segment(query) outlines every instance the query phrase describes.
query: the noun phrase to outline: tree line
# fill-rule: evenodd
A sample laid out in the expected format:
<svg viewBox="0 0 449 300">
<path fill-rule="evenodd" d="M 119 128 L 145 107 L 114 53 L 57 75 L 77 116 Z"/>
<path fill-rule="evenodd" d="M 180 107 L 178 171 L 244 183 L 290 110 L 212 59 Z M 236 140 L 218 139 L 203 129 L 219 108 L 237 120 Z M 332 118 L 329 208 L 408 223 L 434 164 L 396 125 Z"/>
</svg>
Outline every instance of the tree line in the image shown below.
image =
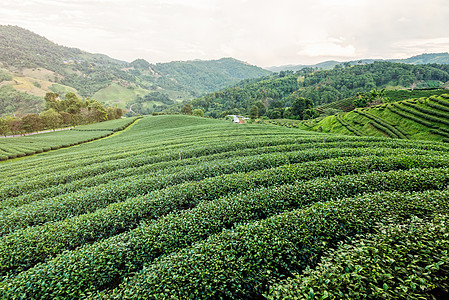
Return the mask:
<svg viewBox="0 0 449 300">
<path fill-rule="evenodd" d="M 45 110 L 39 114 L 34 113 L 30 113 L 19 117 L 11 116 L 0 118 L 0 135 L 6 135 L 10 134 L 14 135 L 41 131 L 44 130 L 55 130 L 56 128 L 81 125 L 94 123 L 121 118 L 123 113 L 122 109 L 104 106 L 99 102 L 93 99 L 87 98 L 83 101 L 73 93 L 67 93 L 62 100 L 57 93 L 50 92 L 45 95 Z"/>
</svg>

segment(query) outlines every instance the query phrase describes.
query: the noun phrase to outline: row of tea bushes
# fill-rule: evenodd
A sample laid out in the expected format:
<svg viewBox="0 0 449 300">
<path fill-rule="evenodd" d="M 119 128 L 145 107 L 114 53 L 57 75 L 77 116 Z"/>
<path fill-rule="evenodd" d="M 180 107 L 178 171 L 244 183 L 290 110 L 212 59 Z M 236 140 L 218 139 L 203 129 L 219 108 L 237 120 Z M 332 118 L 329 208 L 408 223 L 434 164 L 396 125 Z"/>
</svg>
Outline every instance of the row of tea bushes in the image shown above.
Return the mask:
<svg viewBox="0 0 449 300">
<path fill-rule="evenodd" d="M 149 297 L 161 299 L 175 298 L 246 299 L 260 298 L 267 293 L 267 288 L 271 283 L 316 265 L 325 250 L 336 247 L 340 242 L 362 233 L 378 232 L 378 225 L 401 224 L 416 216 L 430 220 L 442 210 L 447 211 L 448 207 L 447 199 L 449 195 L 447 191 L 429 192 L 415 194 L 389 193 L 376 194 L 325 203 L 318 203 L 307 208 L 279 214 L 262 221 L 255 222 L 224 231 L 192 246 L 162 257 L 151 264 L 145 266 L 143 270 L 133 277 L 126 281 L 111 293 L 103 293 L 102 298 L 133 299 L 145 299 Z"/>
<path fill-rule="evenodd" d="M 300 180 L 309 180 L 318 176 L 331 176 L 362 173 L 378 170 L 386 171 L 398 169 L 406 169 L 423 166 L 430 166 L 439 167 L 446 164 L 447 158 L 442 157 L 412 156 L 401 155 L 394 157 L 364 157 L 350 159 L 340 158 L 318 162 L 313 162 L 302 165 L 289 165 L 277 168 L 247 173 L 237 173 L 210 178 L 197 182 L 190 182 L 151 193 L 145 196 L 130 199 L 111 205 L 106 208 L 87 214 L 57 222 L 47 224 L 43 226 L 31 227 L 11 233 L 0 238 L 0 270 L 3 275 L 9 272 L 16 273 L 26 269 L 41 261 L 45 261 L 49 256 L 57 254 L 66 249 L 73 249 L 87 242 L 98 240 L 134 228 L 139 220 L 158 218 L 171 212 L 194 207 L 202 201 L 209 201 L 229 194 L 248 190 L 259 187 L 290 183 Z M 407 188 L 420 190 L 427 186 L 445 186 L 446 179 L 446 169 L 436 169 L 439 171 L 420 170 L 415 174 L 424 174 L 434 183 L 428 183 L 427 179 L 420 183 L 410 177 L 410 173 L 381 173 L 367 176 L 360 185 L 355 182 L 346 183 L 359 177 L 345 180 L 335 186 L 348 189 L 355 186 L 355 192 L 360 191 L 367 184 L 366 180 L 375 180 L 375 186 L 368 185 L 365 192 L 376 191 L 380 188 L 389 189 L 390 182 L 397 184 L 402 180 L 408 180 Z M 393 175 L 400 179 L 390 179 Z M 439 172 L 439 176 L 435 176 L 434 172 Z M 334 180 L 344 180 L 339 178 Z"/>
<path fill-rule="evenodd" d="M 168 254 L 186 247 L 211 235 L 220 233 L 223 228 L 231 229 L 234 225 L 269 217 L 287 211 L 307 206 L 315 202 L 341 198 L 354 195 L 382 190 L 400 191 L 433 189 L 447 186 L 448 180 L 433 180 L 435 175 L 430 177 L 430 183 L 412 176 L 410 171 L 386 175 L 381 173 L 339 177 L 329 181 L 323 179 L 276 187 L 262 188 L 238 195 L 231 196 L 208 202 L 200 202 L 196 208 L 178 213 L 172 213 L 155 221 L 144 224 L 134 230 L 118 235 L 95 244 L 89 245 L 72 252 L 65 252 L 53 260 L 35 267 L 19 275 L 7 285 L 28 295 L 45 295 L 71 297 L 82 297 L 108 286 L 113 286 L 159 256 Z M 371 183 L 380 180 L 388 183 L 377 187 Z M 57 284 L 60 278 L 67 278 L 66 283 Z"/>
<path fill-rule="evenodd" d="M 449 284 L 447 279 L 449 275 L 449 217 L 445 215 L 438 215 L 433 219 L 416 219 L 404 224 L 387 226 L 380 229 L 378 234 L 370 234 L 346 244 L 341 244 L 337 249 L 327 251 L 316 268 L 307 270 L 302 274 L 274 286 L 268 298 L 273 299 L 430 299 L 444 299 L 448 297 Z"/>
</svg>

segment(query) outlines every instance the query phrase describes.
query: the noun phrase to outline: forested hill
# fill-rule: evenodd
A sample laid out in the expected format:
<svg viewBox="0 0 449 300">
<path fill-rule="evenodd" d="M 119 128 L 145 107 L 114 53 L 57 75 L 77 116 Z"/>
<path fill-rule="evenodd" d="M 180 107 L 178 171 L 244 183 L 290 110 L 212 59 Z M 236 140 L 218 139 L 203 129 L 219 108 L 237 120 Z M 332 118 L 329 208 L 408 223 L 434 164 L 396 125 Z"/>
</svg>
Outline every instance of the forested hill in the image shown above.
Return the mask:
<svg viewBox="0 0 449 300">
<path fill-rule="evenodd" d="M 297 72 L 285 71 L 261 78 L 245 80 L 233 87 L 217 92 L 212 93 L 192 101 L 193 108 L 202 108 L 208 115 L 216 117 L 230 112 L 243 114 L 248 113 L 251 106 L 256 105 L 267 113 L 272 109 L 291 106 L 292 94 L 297 97 L 311 98 L 316 106 L 328 103 L 355 95 L 360 92 L 367 92 L 374 88 L 431 88 L 444 86 L 449 80 L 449 65 L 428 64 L 424 65 L 414 65 L 401 63 L 383 62 L 375 62 L 370 64 L 364 64 L 344 67 L 339 65 L 330 70 L 317 71 L 310 68 L 303 69 Z"/>
<path fill-rule="evenodd" d="M 200 60 L 188 61 L 178 61 L 167 63 L 160 63 L 149 66 L 156 72 L 174 78 L 180 84 L 201 92 L 212 92 L 227 87 L 244 79 L 251 78 L 255 78 L 271 74 L 271 72 L 242 62 L 232 58 L 223 58 L 218 60 L 204 61 Z"/>
<path fill-rule="evenodd" d="M 0 83 L 2 89 L 9 85 L 19 92 L 40 97 L 49 91 L 61 93 L 74 92 L 83 97 L 93 97 L 97 100 L 110 104 L 116 104 L 120 107 L 125 108 L 129 107 L 129 103 L 145 96 L 156 90 L 160 93 L 164 93 L 173 101 L 189 100 L 205 93 L 221 89 L 236 83 L 242 79 L 260 77 L 271 73 L 271 72 L 235 59 L 229 58 L 210 61 L 194 61 L 151 64 L 144 60 L 139 59 L 131 63 L 114 59 L 102 54 L 93 54 L 74 48 L 70 48 L 58 45 L 45 38 L 25 29 L 15 26 L 0 26 Z M 11 103 L 16 98 L 27 98 L 24 94 L 20 95 L 16 93 L 11 99 Z M 8 91 L 0 94 L 9 94 L 14 93 L 8 86 Z M 10 113 L 17 112 L 13 109 Z"/>
<path fill-rule="evenodd" d="M 418 55 L 405 59 L 365 59 L 357 60 L 346 62 L 341 62 L 333 60 L 321 62 L 313 65 L 285 65 L 269 67 L 267 69 L 274 72 L 287 71 L 297 71 L 306 68 L 312 68 L 324 70 L 327 69 L 332 69 L 336 65 L 348 65 L 367 64 L 372 63 L 376 61 L 383 61 L 400 63 L 417 64 L 449 64 L 449 53 L 427 53 Z"/>
</svg>

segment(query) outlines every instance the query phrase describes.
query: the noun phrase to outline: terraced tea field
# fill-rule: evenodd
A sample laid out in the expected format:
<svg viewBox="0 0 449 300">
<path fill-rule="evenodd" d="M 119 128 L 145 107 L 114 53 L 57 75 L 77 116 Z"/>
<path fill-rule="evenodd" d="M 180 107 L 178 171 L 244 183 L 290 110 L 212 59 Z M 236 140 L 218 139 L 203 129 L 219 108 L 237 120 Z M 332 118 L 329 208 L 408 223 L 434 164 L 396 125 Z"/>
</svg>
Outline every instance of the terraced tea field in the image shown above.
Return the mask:
<svg viewBox="0 0 449 300">
<path fill-rule="evenodd" d="M 272 125 L 240 125 L 218 120 L 183 116 L 158 116 L 141 118 L 130 128 L 105 139 L 0 163 L 0 273 L 3 277 L 0 283 L 0 292 L 3 299 L 207 299 L 302 298 L 306 299 L 345 298 L 413 298 L 447 295 L 449 268 L 448 242 L 449 144 L 439 142 L 323 134 Z"/>
<path fill-rule="evenodd" d="M 378 105 L 367 108 L 358 108 L 353 111 L 316 119 L 303 121 L 283 120 L 278 120 L 270 121 L 274 124 L 324 132 L 362 136 L 379 136 L 400 139 L 429 140 L 449 142 L 449 94 L 442 94 L 438 96 L 434 95 L 427 98 L 411 99 Z"/>
</svg>

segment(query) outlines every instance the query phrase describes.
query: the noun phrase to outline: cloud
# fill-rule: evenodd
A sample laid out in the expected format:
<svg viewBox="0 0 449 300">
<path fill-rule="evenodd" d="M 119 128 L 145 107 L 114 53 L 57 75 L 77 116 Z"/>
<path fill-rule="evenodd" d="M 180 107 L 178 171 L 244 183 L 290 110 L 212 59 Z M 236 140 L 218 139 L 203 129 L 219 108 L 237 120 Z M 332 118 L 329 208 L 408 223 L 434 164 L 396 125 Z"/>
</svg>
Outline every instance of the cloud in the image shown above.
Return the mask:
<svg viewBox="0 0 449 300">
<path fill-rule="evenodd" d="M 301 50 L 296 53 L 301 56 L 320 57 L 352 57 L 356 52 L 356 48 L 352 45 L 344 45 L 341 39 L 330 38 L 323 41 L 317 41 L 307 42 Z"/>
<path fill-rule="evenodd" d="M 210 59 L 229 56 L 263 66 L 286 64 L 310 64 L 325 59 L 355 59 L 373 57 L 396 57 L 400 55 L 415 55 L 424 50 L 434 52 L 440 51 L 447 47 L 445 40 L 449 23 L 449 2 L 441 0 L 342 0 L 338 1 L 330 0 L 170 0 L 3 0 L 0 10 L 0 23 L 25 27 L 58 43 L 92 52 L 104 53 L 116 58 L 131 61 L 137 58 L 144 58 L 151 62 L 194 59 Z"/>
</svg>

